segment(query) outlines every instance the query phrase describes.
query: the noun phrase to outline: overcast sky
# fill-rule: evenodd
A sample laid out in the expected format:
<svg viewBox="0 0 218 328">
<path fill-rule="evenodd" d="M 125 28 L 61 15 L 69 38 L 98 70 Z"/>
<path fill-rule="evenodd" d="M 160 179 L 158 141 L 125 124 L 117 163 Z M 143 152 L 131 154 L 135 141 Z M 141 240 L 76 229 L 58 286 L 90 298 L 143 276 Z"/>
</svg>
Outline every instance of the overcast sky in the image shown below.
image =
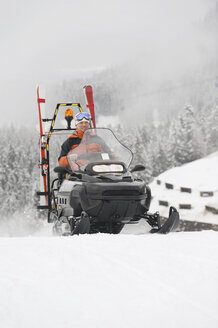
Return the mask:
<svg viewBox="0 0 218 328">
<path fill-rule="evenodd" d="M 187 40 L 191 43 L 192 32 L 197 24 L 202 20 L 210 9 L 215 7 L 215 0 L 110 0 L 35 0 L 0 0 L 0 13 L 1 57 L 0 64 L 1 72 L 0 77 L 1 125 L 14 120 L 19 124 L 22 120 L 25 124 L 30 121 L 28 116 L 35 120 L 35 88 L 37 83 L 46 83 L 63 79 L 77 74 L 79 70 L 87 70 L 119 64 L 138 57 L 149 49 L 161 50 L 162 45 L 166 50 L 166 44 L 173 48 L 179 40 L 180 47 L 187 45 Z"/>
</svg>

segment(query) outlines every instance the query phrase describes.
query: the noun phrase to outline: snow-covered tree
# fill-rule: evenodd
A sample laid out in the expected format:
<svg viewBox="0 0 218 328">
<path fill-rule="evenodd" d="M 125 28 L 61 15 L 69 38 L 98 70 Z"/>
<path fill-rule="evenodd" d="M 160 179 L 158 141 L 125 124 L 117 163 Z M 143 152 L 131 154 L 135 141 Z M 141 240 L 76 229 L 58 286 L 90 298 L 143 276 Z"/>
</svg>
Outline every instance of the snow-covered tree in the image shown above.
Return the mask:
<svg viewBox="0 0 218 328">
<path fill-rule="evenodd" d="M 193 109 L 191 105 L 186 105 L 183 112 L 179 117 L 179 120 L 177 121 L 176 130 L 176 141 L 175 158 L 177 162 L 177 163 L 181 165 L 194 160 L 196 159 L 195 151 L 194 138 L 193 139 L 194 133 L 195 121 Z"/>
</svg>

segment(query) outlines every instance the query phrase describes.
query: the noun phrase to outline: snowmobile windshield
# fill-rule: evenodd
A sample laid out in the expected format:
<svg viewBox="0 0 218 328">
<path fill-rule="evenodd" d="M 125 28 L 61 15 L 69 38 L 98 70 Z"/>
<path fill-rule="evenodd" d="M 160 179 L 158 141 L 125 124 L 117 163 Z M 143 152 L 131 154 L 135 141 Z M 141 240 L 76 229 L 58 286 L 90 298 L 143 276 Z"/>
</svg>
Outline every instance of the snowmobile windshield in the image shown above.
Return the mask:
<svg viewBox="0 0 218 328">
<path fill-rule="evenodd" d="M 128 168 L 132 160 L 133 155 L 130 149 L 121 144 L 111 130 L 106 128 L 98 128 L 96 129 L 90 129 L 84 132 L 84 134 L 80 144 L 69 152 L 67 158 L 70 166 L 73 171 L 81 169 L 85 166 L 90 163 L 105 163 L 104 167 L 95 167 L 97 174 L 98 170 L 105 169 L 111 171 L 115 171 L 120 172 L 124 169 L 116 163 L 121 162 Z M 107 167 L 105 166 L 107 163 Z"/>
</svg>

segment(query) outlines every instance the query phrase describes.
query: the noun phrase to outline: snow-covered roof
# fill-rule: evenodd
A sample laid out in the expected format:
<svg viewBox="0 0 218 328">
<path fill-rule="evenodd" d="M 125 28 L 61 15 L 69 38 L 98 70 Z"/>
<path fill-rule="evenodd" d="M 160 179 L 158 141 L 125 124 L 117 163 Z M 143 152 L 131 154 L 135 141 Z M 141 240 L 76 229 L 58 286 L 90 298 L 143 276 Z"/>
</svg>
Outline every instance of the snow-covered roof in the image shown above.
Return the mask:
<svg viewBox="0 0 218 328">
<path fill-rule="evenodd" d="M 218 224 L 218 214 L 215 214 L 206 210 L 205 206 L 209 206 L 218 210 L 218 151 L 204 158 L 191 162 L 180 167 L 173 168 L 159 175 L 150 185 L 153 197 L 151 205 L 151 211 L 155 211 L 158 210 L 163 216 L 167 216 L 168 214 L 169 207 L 161 205 L 159 205 L 159 200 L 164 201 L 169 203 L 167 204 L 177 207 L 179 210 L 182 219 Z M 183 205 L 189 205 L 190 209 L 179 209 Z M 167 188 L 166 183 L 171 184 L 172 189 Z M 180 188 L 187 188 L 186 192 L 182 192 Z"/>
</svg>

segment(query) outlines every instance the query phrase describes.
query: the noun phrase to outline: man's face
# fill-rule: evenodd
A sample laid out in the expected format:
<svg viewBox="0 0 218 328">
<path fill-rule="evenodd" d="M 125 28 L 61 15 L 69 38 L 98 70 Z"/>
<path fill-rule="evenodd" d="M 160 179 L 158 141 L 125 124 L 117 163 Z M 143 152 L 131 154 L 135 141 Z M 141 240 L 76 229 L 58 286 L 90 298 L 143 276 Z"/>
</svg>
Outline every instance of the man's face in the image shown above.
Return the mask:
<svg viewBox="0 0 218 328">
<path fill-rule="evenodd" d="M 91 127 L 90 126 L 90 125 L 88 121 L 83 121 L 79 123 L 78 123 L 76 127 L 78 129 L 82 131 L 83 132 L 84 132 Z"/>
</svg>

